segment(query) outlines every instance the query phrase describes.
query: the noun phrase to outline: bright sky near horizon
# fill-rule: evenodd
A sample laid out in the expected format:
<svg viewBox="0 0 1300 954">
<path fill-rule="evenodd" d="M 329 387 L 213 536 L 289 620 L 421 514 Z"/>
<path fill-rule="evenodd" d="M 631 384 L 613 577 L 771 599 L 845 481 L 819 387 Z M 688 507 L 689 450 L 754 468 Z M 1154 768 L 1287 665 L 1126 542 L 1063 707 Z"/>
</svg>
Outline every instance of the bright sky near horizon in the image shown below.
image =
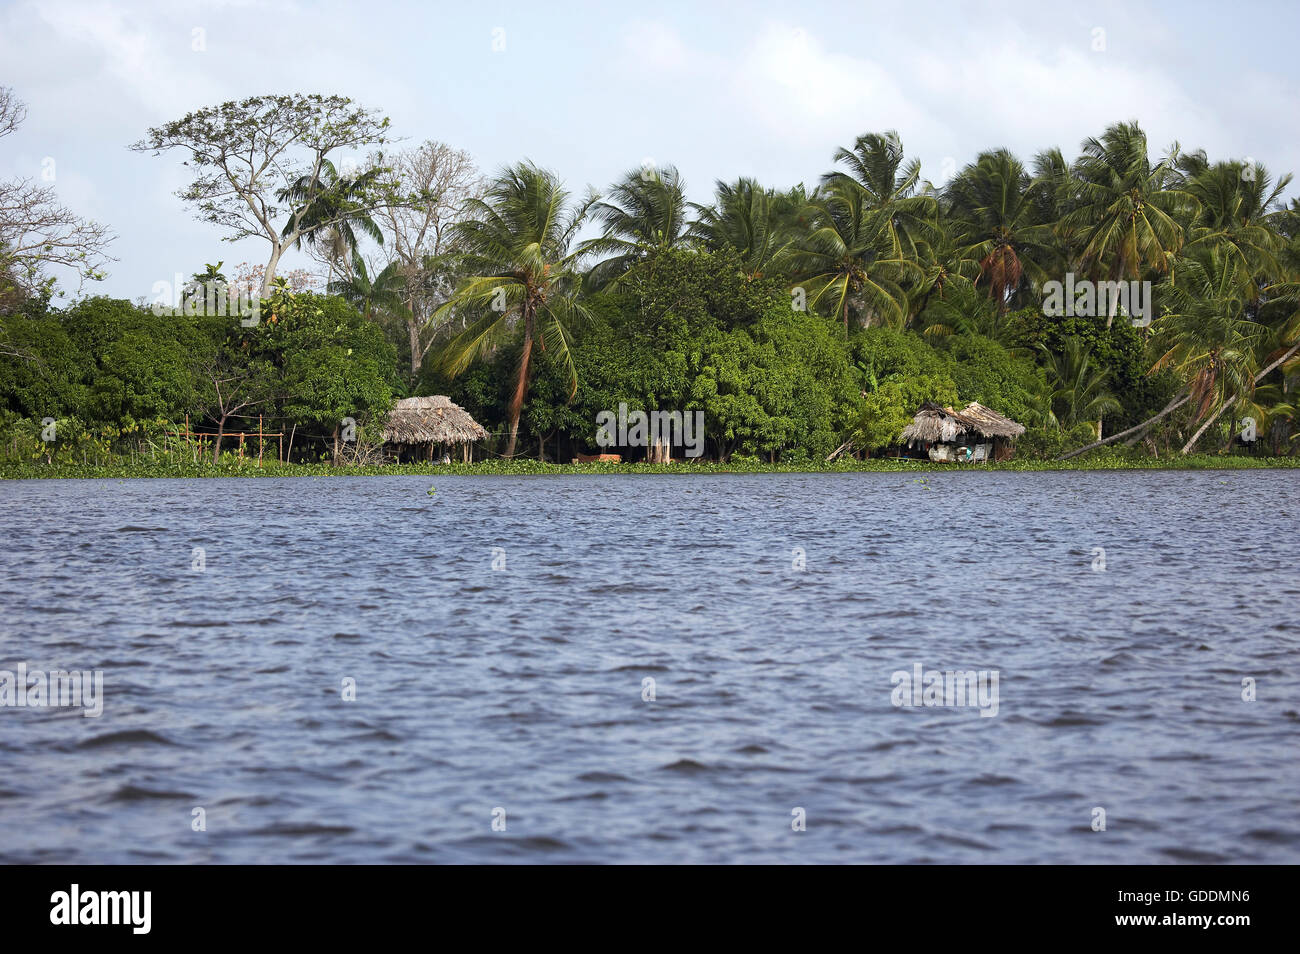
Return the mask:
<svg viewBox="0 0 1300 954">
<path fill-rule="evenodd" d="M 51 158 L 61 202 L 116 231 L 108 280 L 87 290 L 133 299 L 149 295 L 155 282 L 201 270 L 205 261 L 265 263 L 269 245 L 250 239 L 232 247 L 217 229 L 196 221 L 174 192 L 188 181 L 179 152 L 158 158 L 126 149 L 152 127 L 201 107 L 264 92 L 338 92 L 382 111 L 410 145 L 433 138 L 470 152 L 485 173 L 525 157 L 557 171 L 575 193 L 605 185 L 648 159 L 680 168 L 693 201 L 708 201 L 715 181 L 750 174 L 769 186 L 812 185 L 831 165 L 832 152 L 864 132 L 898 129 L 908 155 L 922 159 L 924 176 L 937 183 L 983 150 L 1006 145 L 1024 160 L 1053 145 L 1073 159 L 1081 141 L 1119 120 L 1138 119 L 1158 156 L 1174 140 L 1218 159 L 1251 157 L 1277 173 L 1300 170 L 1296 120 L 1300 71 L 1294 51 L 1300 8 L 1292 2 L 1043 4 L 894 2 L 592 3 L 358 3 L 65 0 L 0 2 L 0 85 L 12 86 L 29 108 L 25 126 L 0 143 L 0 177 L 39 177 Z"/>
</svg>

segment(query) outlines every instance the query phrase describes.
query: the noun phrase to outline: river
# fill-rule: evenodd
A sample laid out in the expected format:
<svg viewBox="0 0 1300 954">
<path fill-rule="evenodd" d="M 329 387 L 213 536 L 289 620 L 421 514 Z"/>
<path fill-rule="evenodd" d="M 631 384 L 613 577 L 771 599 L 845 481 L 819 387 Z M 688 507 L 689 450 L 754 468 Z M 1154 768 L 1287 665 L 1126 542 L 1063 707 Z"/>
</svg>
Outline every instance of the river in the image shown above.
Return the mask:
<svg viewBox="0 0 1300 954">
<path fill-rule="evenodd" d="M 0 482 L 0 669 L 102 671 L 102 715 L 75 707 L 0 707 L 0 861 L 81 863 L 662 862 L 1239 863 L 1300 862 L 1300 488 L 1295 471 L 1205 471 L 528 477 L 410 477 Z M 974 672 L 986 696 L 929 705 L 902 680 L 916 673 Z"/>
</svg>

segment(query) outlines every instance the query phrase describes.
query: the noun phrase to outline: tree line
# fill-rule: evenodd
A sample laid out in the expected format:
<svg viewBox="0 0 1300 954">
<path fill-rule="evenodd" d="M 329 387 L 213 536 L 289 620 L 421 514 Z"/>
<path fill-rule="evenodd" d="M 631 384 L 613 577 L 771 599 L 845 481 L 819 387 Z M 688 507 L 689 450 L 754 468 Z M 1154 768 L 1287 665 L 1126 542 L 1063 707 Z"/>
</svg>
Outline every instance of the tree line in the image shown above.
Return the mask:
<svg viewBox="0 0 1300 954">
<path fill-rule="evenodd" d="M 708 455 L 791 461 L 886 453 L 921 402 L 979 402 L 1027 425 L 1021 453 L 1055 455 L 1119 439 L 1158 454 L 1203 449 L 1292 455 L 1299 342 L 1300 202 L 1283 198 L 1292 179 L 1251 160 L 1219 159 L 1174 144 L 1156 158 L 1137 123 L 1119 122 L 1082 144 L 1076 158 L 1048 148 L 1026 163 L 1004 148 L 984 152 L 941 184 L 930 183 L 895 132 L 867 133 L 836 152 L 815 182 L 772 188 L 748 178 L 716 183 L 711 202 L 692 203 L 678 169 L 643 164 L 602 192 L 572 193 L 554 172 L 524 161 L 484 178 L 465 153 L 434 141 L 404 149 L 392 143 L 387 119 L 342 97 L 278 96 L 223 103 L 148 132 L 133 149 L 184 155 L 195 176 L 179 196 L 232 239 L 261 236 L 270 248 L 259 273 L 263 321 L 249 328 L 203 315 L 158 317 L 144 304 L 88 298 L 54 310 L 47 285 L 21 281 L 0 243 L 4 368 L 0 379 L 11 433 L 50 415 L 118 431 L 189 414 L 216 431 L 257 407 L 280 426 L 304 431 L 298 454 L 338 453 L 338 421 L 352 417 L 369 440 L 396 396 L 447 393 L 495 433 L 482 453 L 561 458 L 593 449 L 596 415 L 625 403 L 634 409 L 704 411 Z M 1149 314 L 1128 314 L 1119 296 L 1080 298 L 1092 308 L 1044 308 L 1044 299 L 1062 284 L 1150 283 Z M 319 292 L 277 273 L 288 249 L 304 250 L 316 266 Z M 194 277 L 225 281 L 218 265 Z"/>
</svg>

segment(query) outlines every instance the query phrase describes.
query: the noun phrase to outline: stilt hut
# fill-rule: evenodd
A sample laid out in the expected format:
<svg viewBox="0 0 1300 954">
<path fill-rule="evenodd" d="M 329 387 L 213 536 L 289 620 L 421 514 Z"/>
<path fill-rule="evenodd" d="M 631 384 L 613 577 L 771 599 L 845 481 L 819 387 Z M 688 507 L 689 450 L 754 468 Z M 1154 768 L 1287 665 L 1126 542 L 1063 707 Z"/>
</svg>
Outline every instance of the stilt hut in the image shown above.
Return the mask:
<svg viewBox="0 0 1300 954">
<path fill-rule="evenodd" d="M 419 456 L 432 461 L 437 450 L 447 455 L 454 447 L 458 447 L 463 461 L 469 462 L 472 443 L 490 436 L 488 432 L 474 420 L 470 414 L 443 395 L 423 397 L 411 397 L 398 400 L 383 429 L 382 438 L 385 444 L 392 447 L 399 459 Z"/>
<path fill-rule="evenodd" d="M 976 402 L 972 402 L 960 411 L 928 402 L 918 410 L 912 423 L 902 430 L 899 443 L 925 452 L 932 461 L 955 462 L 1001 461 L 1010 459 L 1014 452 L 1014 440 L 1026 431 L 1024 426 Z"/>
</svg>

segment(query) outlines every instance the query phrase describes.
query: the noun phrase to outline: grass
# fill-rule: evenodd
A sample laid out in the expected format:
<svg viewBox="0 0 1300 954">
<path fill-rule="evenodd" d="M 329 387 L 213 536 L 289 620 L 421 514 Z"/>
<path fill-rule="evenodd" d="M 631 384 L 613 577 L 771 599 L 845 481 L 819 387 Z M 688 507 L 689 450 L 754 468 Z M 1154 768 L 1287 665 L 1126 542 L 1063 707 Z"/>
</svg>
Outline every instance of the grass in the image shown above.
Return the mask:
<svg viewBox="0 0 1300 954">
<path fill-rule="evenodd" d="M 411 475 L 491 475 L 730 474 L 989 471 L 1214 470 L 1300 468 L 1300 458 L 1221 455 L 1194 455 L 1160 458 L 1103 452 L 1066 461 L 1023 459 L 999 463 L 971 464 L 941 464 L 932 462 L 890 459 L 780 464 L 770 464 L 751 459 L 716 462 L 657 464 L 612 463 L 554 464 L 525 459 L 487 461 L 471 464 L 420 464 L 333 467 L 326 463 L 286 464 L 267 462 L 259 469 L 255 462 L 223 459 L 221 463 L 170 462 L 86 464 L 32 462 L 19 464 L 0 463 L 0 479 L 93 479 Z"/>
</svg>

